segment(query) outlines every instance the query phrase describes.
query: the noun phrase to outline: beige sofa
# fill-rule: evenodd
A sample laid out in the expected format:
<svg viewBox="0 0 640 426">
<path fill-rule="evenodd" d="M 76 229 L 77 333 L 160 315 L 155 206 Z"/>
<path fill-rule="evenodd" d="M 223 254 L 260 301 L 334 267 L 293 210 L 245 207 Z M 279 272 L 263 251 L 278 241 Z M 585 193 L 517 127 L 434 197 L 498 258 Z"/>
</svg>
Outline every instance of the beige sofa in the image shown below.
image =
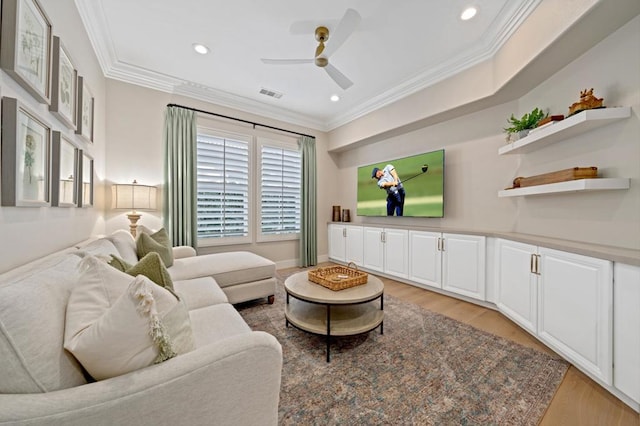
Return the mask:
<svg viewBox="0 0 640 426">
<path fill-rule="evenodd" d="M 253 263 L 260 272 L 244 270 L 245 261 L 257 260 L 249 254 L 240 254 L 237 261 L 232 254 L 207 256 L 205 265 L 192 258 L 177 259 L 172 271 L 175 292 L 183 298 L 188 310 L 195 349 L 160 363 L 100 381 L 93 381 L 75 358 L 63 348 L 67 302 L 80 277 L 78 266 L 86 255 L 127 257 L 127 240 L 117 235 L 96 240 L 80 248 L 70 248 L 0 275 L 0 404 L 0 424 L 39 425 L 188 425 L 231 425 L 276 424 L 277 419 L 282 362 L 281 346 L 273 336 L 250 329 L 229 301 L 228 293 L 238 300 L 266 296 L 262 282 L 270 279 L 261 277 L 268 264 Z M 217 274 L 226 287 L 221 288 L 212 276 Z M 193 254 L 187 249 L 177 249 L 177 257 L 186 252 Z M 234 265 L 243 269 L 236 275 L 232 274 Z M 236 284 L 242 291 L 232 290 Z"/>
<path fill-rule="evenodd" d="M 197 256 L 194 248 L 186 246 L 173 247 L 174 263 L 168 269 L 173 280 L 185 280 L 212 276 L 227 296 L 229 303 L 235 304 L 256 299 L 267 298 L 269 303 L 273 303 L 276 288 L 275 263 L 263 257 L 247 251 L 238 251 Z M 114 243 L 126 261 L 133 264 L 137 261 L 136 244 L 130 233 L 120 229 L 107 238 Z M 138 228 L 139 232 L 154 233 L 149 229 L 141 225 Z"/>
</svg>

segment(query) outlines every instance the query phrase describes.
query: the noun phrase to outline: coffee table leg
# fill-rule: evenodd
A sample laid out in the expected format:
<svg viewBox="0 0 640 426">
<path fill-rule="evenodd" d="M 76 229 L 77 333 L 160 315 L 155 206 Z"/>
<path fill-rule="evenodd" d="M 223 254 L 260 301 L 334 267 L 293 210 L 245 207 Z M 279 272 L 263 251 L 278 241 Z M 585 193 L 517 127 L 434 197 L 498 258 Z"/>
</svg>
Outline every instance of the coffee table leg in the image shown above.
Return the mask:
<svg viewBox="0 0 640 426">
<path fill-rule="evenodd" d="M 286 303 L 288 306 L 289 302 L 289 293 L 286 293 Z M 286 317 L 285 315 L 285 325 L 288 329 L 289 323 L 289 322 L 287 318 Z"/>
<path fill-rule="evenodd" d="M 327 322 L 326 351 L 326 361 L 330 363 L 330 305 L 327 305 Z"/>
<path fill-rule="evenodd" d="M 382 312 L 384 309 L 383 299 L 384 293 L 380 295 L 381 307 Z M 384 335 L 383 326 L 384 322 L 382 321 L 380 325 L 381 336 L 383 333 Z"/>
</svg>

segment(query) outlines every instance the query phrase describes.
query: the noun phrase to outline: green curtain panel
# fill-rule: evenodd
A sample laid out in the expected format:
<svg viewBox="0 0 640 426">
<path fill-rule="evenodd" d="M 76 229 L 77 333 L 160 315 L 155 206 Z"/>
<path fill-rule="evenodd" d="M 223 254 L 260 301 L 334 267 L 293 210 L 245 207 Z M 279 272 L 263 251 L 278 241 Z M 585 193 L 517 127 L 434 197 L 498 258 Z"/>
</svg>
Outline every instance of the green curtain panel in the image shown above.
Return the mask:
<svg viewBox="0 0 640 426">
<path fill-rule="evenodd" d="M 164 197 L 163 210 L 164 224 L 174 246 L 181 245 L 196 247 L 197 243 L 197 131 L 196 123 L 197 119 L 195 112 L 187 109 L 176 107 L 167 107 L 165 114 L 164 139 L 165 155 L 164 178 Z"/>
<path fill-rule="evenodd" d="M 299 140 L 302 156 L 301 204 L 300 258 L 301 267 L 305 267 L 317 264 L 317 204 L 316 196 L 317 192 L 316 185 L 316 140 L 312 137 L 304 136 Z"/>
</svg>

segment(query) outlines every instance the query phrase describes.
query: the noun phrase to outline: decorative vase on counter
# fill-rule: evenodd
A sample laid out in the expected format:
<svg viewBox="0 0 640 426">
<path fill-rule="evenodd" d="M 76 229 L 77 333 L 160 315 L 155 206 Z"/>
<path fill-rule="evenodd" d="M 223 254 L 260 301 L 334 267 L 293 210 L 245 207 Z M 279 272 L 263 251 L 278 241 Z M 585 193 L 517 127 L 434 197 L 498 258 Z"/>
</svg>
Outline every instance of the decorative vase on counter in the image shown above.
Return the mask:
<svg viewBox="0 0 640 426">
<path fill-rule="evenodd" d="M 332 217 L 332 221 L 335 222 L 339 222 L 342 220 L 341 217 L 341 206 L 335 206 L 334 204 L 333 208 Z"/>
</svg>

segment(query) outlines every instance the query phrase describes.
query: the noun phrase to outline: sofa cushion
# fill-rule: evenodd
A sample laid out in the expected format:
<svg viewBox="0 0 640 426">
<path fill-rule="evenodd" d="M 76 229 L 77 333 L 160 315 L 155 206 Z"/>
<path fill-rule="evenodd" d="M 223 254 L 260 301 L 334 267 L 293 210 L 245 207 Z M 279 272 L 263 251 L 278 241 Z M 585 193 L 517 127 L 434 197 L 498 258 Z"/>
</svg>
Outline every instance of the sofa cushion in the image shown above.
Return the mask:
<svg viewBox="0 0 640 426">
<path fill-rule="evenodd" d="M 234 307 L 230 304 L 222 303 L 190 311 L 189 314 L 191 321 L 196 347 L 200 347 L 212 343 L 243 333 L 251 333 L 251 329 L 246 323 Z"/>
<path fill-rule="evenodd" d="M 227 296 L 220 288 L 212 277 L 202 277 L 188 280 L 178 281 L 174 281 L 174 290 L 185 302 L 189 310 L 196 309 L 216 304 L 224 303 L 228 302 Z"/>
<path fill-rule="evenodd" d="M 65 331 L 64 345 L 81 363 L 92 377 L 99 380 L 127 373 L 173 357 L 177 354 L 191 351 L 194 347 L 190 321 L 186 305 L 175 298 L 173 294 L 141 275 L 134 278 L 106 265 L 108 269 L 119 274 L 108 272 L 92 259 L 88 259 L 86 281 L 81 281 L 71 294 L 67 310 L 67 327 Z M 114 301 L 112 289 L 121 289 L 124 281 L 127 281 L 127 287 Z"/>
<path fill-rule="evenodd" d="M 157 252 L 162 259 L 166 267 L 172 266 L 174 261 L 172 246 L 168 235 L 165 229 L 163 228 L 155 233 L 149 234 L 145 232 L 141 232 L 136 240 L 137 254 L 140 259 L 150 252 Z"/>
<path fill-rule="evenodd" d="M 133 265 L 116 256 L 112 256 L 112 260 L 108 262 L 110 266 L 114 267 L 118 270 L 126 273 L 132 276 L 143 275 L 145 276 L 155 283 L 173 292 L 174 290 L 172 280 L 158 253 L 154 252 L 150 252 L 141 259 L 140 261 Z"/>
<path fill-rule="evenodd" d="M 20 268 L 20 275 L 10 271 L 0 277 L 0 393 L 35 393 L 59 390 L 81 385 L 87 383 L 81 367 L 73 356 L 65 351 L 62 344 L 65 324 L 65 308 L 72 289 L 76 284 L 78 276 L 77 266 L 81 259 L 72 253 L 49 257 L 45 262 L 40 262 Z"/>
<path fill-rule="evenodd" d="M 238 284 L 266 279 L 275 276 L 275 263 L 254 253 L 243 251 L 211 254 L 180 259 L 176 259 L 173 266 L 168 270 L 174 281 L 206 276 L 212 276 L 221 288 Z"/>
<path fill-rule="evenodd" d="M 100 238 L 83 245 L 78 246 L 78 252 L 75 252 L 81 257 L 85 257 L 83 256 L 90 255 L 100 257 L 105 259 L 109 259 L 111 255 L 121 256 L 113 242 L 106 238 Z"/>
<path fill-rule="evenodd" d="M 111 241 L 119 252 L 119 257 L 126 261 L 127 263 L 131 264 L 135 264 L 138 260 L 136 245 L 136 241 L 129 231 L 122 230 L 117 230 L 112 234 L 106 238 Z"/>
</svg>

